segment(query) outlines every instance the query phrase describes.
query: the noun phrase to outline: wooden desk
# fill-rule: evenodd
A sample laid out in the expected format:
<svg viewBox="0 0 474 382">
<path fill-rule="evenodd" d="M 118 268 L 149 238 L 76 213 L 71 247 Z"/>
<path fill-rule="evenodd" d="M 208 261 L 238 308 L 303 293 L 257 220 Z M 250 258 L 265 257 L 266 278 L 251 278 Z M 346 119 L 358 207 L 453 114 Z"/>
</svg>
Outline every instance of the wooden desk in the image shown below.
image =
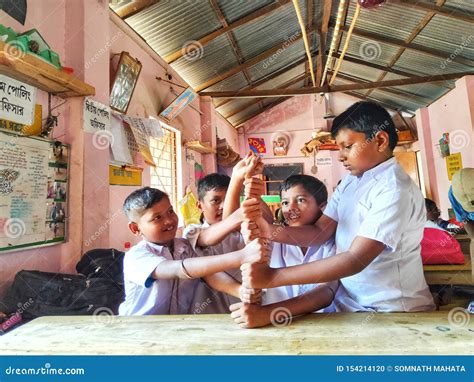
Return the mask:
<svg viewBox="0 0 474 382">
<path fill-rule="evenodd" d="M 459 265 L 424 265 L 423 268 L 426 281 L 429 285 L 474 285 L 474 279 L 472 269 L 471 257 L 469 255 L 465 255 L 465 264 Z"/>
<path fill-rule="evenodd" d="M 228 315 L 151 316 L 135 317 L 103 316 L 103 321 L 91 316 L 45 317 L 37 319 L 1 337 L 0 354 L 26 355 L 38 354 L 57 355 L 61 354 L 88 355 L 120 354 L 135 355 L 198 355 L 255 354 L 259 355 L 342 354 L 348 355 L 365 354 L 413 354 L 474 355 L 474 318 L 466 315 L 470 322 L 463 327 L 450 325 L 448 321 L 448 312 L 431 312 L 427 313 L 352 313 L 314 314 L 294 319 L 292 325 L 278 328 L 271 327 L 250 330 L 240 329 Z"/>
</svg>

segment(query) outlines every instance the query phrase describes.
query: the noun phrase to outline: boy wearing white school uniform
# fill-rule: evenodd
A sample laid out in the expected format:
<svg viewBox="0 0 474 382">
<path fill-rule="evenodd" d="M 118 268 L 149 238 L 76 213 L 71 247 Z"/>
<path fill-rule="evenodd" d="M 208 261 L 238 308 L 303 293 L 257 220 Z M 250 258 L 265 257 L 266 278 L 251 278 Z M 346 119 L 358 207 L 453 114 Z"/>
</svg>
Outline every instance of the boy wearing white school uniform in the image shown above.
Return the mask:
<svg viewBox="0 0 474 382">
<path fill-rule="evenodd" d="M 143 240 L 127 252 L 124 259 L 125 300 L 119 307 L 119 315 L 170 314 L 190 314 L 197 280 L 202 277 L 215 289 L 238 296 L 240 291 L 229 282 L 224 270 L 237 268 L 245 262 L 268 261 L 269 253 L 262 240 L 255 240 L 242 249 L 231 253 L 206 257 L 198 257 L 187 240 L 175 238 L 178 220 L 167 195 L 158 189 L 145 187 L 131 193 L 124 202 L 124 211 L 129 219 L 129 228 L 134 235 L 141 236 Z"/>
<path fill-rule="evenodd" d="M 433 310 L 435 306 L 424 278 L 420 250 L 426 216 L 423 195 L 393 157 L 393 151 L 397 142 L 397 133 L 391 117 L 384 108 L 372 102 L 360 102 L 353 105 L 334 120 L 331 132 L 339 147 L 341 161 L 350 173 L 337 188 L 322 216 L 313 226 L 297 227 L 287 227 L 283 230 L 278 230 L 259 219 L 258 223 L 259 229 L 276 240 L 292 244 L 311 245 L 322 243 L 335 234 L 337 254 L 328 258 L 302 265 L 292 267 L 273 269 L 264 264 L 260 266 L 243 265 L 243 286 L 254 288 L 340 280 L 352 300 L 365 310 L 386 311 L 424 311 Z"/>
</svg>

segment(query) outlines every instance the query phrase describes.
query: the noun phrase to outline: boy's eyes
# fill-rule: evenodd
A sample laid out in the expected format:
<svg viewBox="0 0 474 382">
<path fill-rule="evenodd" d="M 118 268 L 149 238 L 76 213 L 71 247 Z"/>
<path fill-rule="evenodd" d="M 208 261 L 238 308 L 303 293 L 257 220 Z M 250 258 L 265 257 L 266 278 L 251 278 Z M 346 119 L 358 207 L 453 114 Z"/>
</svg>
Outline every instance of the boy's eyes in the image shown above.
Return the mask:
<svg viewBox="0 0 474 382">
<path fill-rule="evenodd" d="M 348 149 L 348 150 L 352 148 L 353 145 L 351 144 L 352 145 L 348 145 L 344 147 L 344 149 Z"/>
<path fill-rule="evenodd" d="M 284 206 L 287 206 L 288 204 L 288 202 L 287 201 L 283 201 L 281 204 Z"/>
<path fill-rule="evenodd" d="M 296 200 L 300 203 L 305 202 L 305 198 L 299 198 Z"/>
</svg>

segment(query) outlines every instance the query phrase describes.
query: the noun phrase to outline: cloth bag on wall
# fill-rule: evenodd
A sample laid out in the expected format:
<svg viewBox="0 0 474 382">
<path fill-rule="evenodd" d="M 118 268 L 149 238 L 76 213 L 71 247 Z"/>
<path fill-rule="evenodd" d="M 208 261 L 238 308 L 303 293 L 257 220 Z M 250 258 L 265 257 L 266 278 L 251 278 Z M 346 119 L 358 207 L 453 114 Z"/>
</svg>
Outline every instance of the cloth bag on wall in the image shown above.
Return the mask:
<svg viewBox="0 0 474 382">
<path fill-rule="evenodd" d="M 180 211 L 184 220 L 185 227 L 191 224 L 200 224 L 201 212 L 197 206 L 197 200 L 190 188 L 188 186 L 186 194 L 179 202 Z"/>
</svg>

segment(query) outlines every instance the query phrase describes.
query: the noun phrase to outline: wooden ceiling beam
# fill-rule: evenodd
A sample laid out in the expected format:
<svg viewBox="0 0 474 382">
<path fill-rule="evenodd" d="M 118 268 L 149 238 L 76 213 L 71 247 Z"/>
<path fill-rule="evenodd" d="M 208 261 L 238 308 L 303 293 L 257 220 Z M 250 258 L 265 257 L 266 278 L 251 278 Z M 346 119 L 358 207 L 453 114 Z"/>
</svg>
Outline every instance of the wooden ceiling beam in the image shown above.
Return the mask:
<svg viewBox="0 0 474 382">
<path fill-rule="evenodd" d="M 313 30 L 313 22 L 314 8 L 314 4 L 313 0 L 307 0 L 307 6 L 306 17 L 307 15 L 306 25 L 308 30 Z M 305 73 L 309 73 L 309 61 L 311 60 L 307 60 L 305 66 Z M 309 36 L 309 44 L 311 48 L 312 46 L 312 42 L 313 38 L 311 33 Z M 306 77 L 305 80 L 304 86 L 306 87 L 308 84 L 309 77 Z"/>
<path fill-rule="evenodd" d="M 254 22 L 263 17 L 268 15 L 284 6 L 288 4 L 292 0 L 279 0 L 275 2 L 259 9 L 244 17 L 233 22 L 226 27 L 219 29 L 203 37 L 196 41 L 195 46 L 201 49 L 211 41 L 218 37 L 239 27 L 249 23 Z M 183 48 L 164 57 L 164 60 L 169 64 L 173 63 L 184 55 Z"/>
<path fill-rule="evenodd" d="M 306 79 L 310 75 L 307 73 L 303 73 L 303 74 L 296 77 L 288 81 L 281 85 L 282 88 L 287 88 L 301 81 Z M 233 111 L 229 114 L 225 116 L 225 118 L 229 118 L 243 111 L 249 107 L 261 101 L 259 100 L 261 99 L 257 99 L 246 104 L 240 108 L 237 109 Z"/>
<path fill-rule="evenodd" d="M 426 83 L 439 82 L 456 79 L 468 75 L 474 75 L 474 70 L 469 72 L 463 72 L 440 75 L 426 76 L 418 76 L 405 79 L 401 79 L 375 82 L 361 84 L 326 86 L 309 88 L 295 89 L 280 89 L 258 90 L 229 91 L 209 92 L 203 92 L 199 95 L 206 96 L 216 97 L 237 98 L 262 97 L 279 97 L 283 96 L 288 97 L 300 95 L 330 92 L 339 92 L 357 90 L 366 90 L 376 88 L 391 87 Z"/>
<path fill-rule="evenodd" d="M 157 4 L 160 0 L 136 0 L 123 6 L 117 9 L 115 12 L 120 18 L 125 19 L 132 16 L 153 5 Z"/>
<path fill-rule="evenodd" d="M 289 66 L 283 68 L 275 72 L 270 75 L 263 78 L 255 82 L 250 87 L 250 85 L 240 89 L 238 90 L 249 90 L 254 89 L 260 86 L 261 85 L 266 83 L 283 74 L 284 73 L 289 71 L 300 65 L 306 61 L 305 57 L 302 58 Z M 228 98 L 230 99 L 224 99 L 224 101 L 219 103 L 219 102 L 215 104 L 215 107 L 218 108 L 229 102 L 230 102 L 234 99 Z"/>
</svg>

